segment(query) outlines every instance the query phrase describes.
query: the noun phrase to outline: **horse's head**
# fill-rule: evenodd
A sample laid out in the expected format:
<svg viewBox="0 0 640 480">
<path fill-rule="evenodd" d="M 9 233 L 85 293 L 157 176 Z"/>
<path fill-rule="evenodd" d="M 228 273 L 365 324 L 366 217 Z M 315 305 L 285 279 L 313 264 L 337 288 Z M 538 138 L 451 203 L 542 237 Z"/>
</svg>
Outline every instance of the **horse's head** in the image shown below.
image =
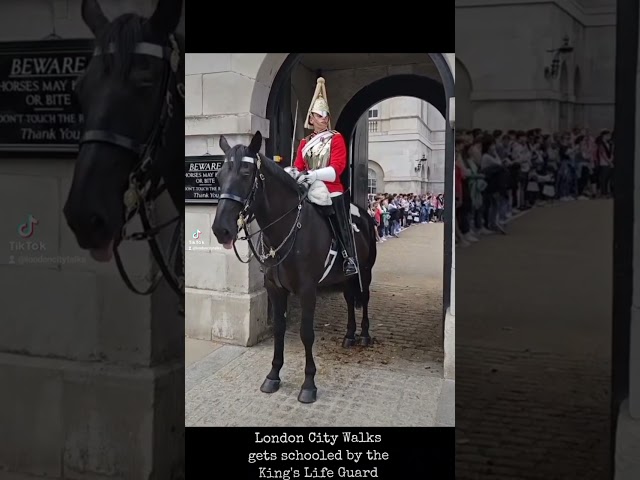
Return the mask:
<svg viewBox="0 0 640 480">
<path fill-rule="evenodd" d="M 159 0 L 155 12 L 147 19 L 134 14 L 125 14 L 110 22 L 103 13 L 97 0 L 82 0 L 82 18 L 96 37 L 96 52 L 75 88 L 75 96 L 84 118 L 84 129 L 71 187 L 64 209 L 64 215 L 81 248 L 90 250 L 93 258 L 99 261 L 108 261 L 120 239 L 125 217 L 124 194 L 128 187 L 131 173 L 140 171 L 143 159 L 154 157 L 156 148 L 162 143 L 163 129 L 173 112 L 169 95 L 176 95 L 168 85 L 175 85 L 174 80 L 177 60 L 173 35 L 181 17 L 182 0 Z"/>
<path fill-rule="evenodd" d="M 212 228 L 214 234 L 219 243 L 228 249 L 232 248 L 233 243 L 236 239 L 238 229 L 237 224 L 240 213 L 248 204 L 249 198 L 255 181 L 257 170 L 256 158 L 262 145 L 262 135 L 258 130 L 248 146 L 238 145 L 230 147 L 225 137 L 221 136 L 219 142 L 220 147 L 225 155 L 225 161 L 217 176 L 220 187 L 220 199 L 217 206 L 215 218 Z"/>
</svg>

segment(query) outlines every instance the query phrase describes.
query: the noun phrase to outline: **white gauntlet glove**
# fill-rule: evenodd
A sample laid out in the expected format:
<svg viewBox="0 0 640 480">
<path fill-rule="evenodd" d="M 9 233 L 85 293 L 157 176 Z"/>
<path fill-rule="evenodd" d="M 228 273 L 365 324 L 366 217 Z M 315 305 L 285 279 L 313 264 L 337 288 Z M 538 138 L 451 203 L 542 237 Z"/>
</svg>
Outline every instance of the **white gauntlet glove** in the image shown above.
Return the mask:
<svg viewBox="0 0 640 480">
<path fill-rule="evenodd" d="M 300 184 L 305 183 L 306 185 L 310 185 L 314 183 L 317 179 L 317 175 L 316 171 L 310 171 L 305 174 L 300 175 L 297 179 L 297 182 Z"/>
<path fill-rule="evenodd" d="M 332 182 L 336 180 L 336 172 L 333 167 L 329 166 L 329 167 L 322 168 L 315 170 L 310 171 L 298 177 L 298 183 L 307 183 L 305 184 L 310 185 L 317 180 L 320 180 L 326 182 Z"/>
</svg>

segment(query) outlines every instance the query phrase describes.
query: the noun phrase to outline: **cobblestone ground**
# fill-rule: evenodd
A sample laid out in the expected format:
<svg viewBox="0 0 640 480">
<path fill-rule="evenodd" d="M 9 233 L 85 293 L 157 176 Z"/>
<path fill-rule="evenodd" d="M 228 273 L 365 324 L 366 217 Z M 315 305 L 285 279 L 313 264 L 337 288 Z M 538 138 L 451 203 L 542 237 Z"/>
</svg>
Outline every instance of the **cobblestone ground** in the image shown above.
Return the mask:
<svg viewBox="0 0 640 480">
<path fill-rule="evenodd" d="M 509 236 L 491 236 L 472 246 L 456 252 L 456 293 L 457 341 L 456 424 L 457 430 L 456 479 L 522 479 L 603 480 L 609 478 L 610 420 L 609 414 L 610 370 L 612 243 L 612 203 L 608 201 L 586 201 L 560 204 L 534 210 L 508 225 Z"/>
<path fill-rule="evenodd" d="M 273 353 L 272 338 L 250 348 L 227 345 L 211 346 L 187 339 L 186 352 L 189 363 L 186 370 L 185 417 L 186 426 L 435 426 L 454 426 L 455 382 L 442 379 L 442 264 L 443 224 L 416 225 L 402 232 L 400 237 L 380 244 L 374 274 L 370 311 L 371 333 L 376 341 L 372 347 L 345 349 L 341 346 L 346 326 L 346 305 L 341 293 L 324 292 L 317 306 L 314 354 L 317 370 L 318 401 L 308 406 L 297 401 L 299 389 L 304 379 L 304 349 L 299 336 L 299 308 L 296 300 L 290 301 L 288 328 L 285 338 L 285 362 L 281 374 L 282 383 L 278 392 L 268 395 L 261 393 L 259 387 L 269 370 Z M 361 317 L 356 313 L 358 325 Z"/>
<path fill-rule="evenodd" d="M 346 362 L 352 361 L 350 357 L 358 357 L 357 361 L 384 364 L 392 363 L 396 360 L 414 362 L 434 361 L 441 362 L 443 358 L 442 298 L 443 246 L 443 224 L 412 225 L 400 234 L 401 239 L 392 239 L 378 245 L 378 258 L 374 267 L 369 310 L 370 330 L 375 343 L 373 348 L 343 349 L 341 345 L 346 331 L 347 319 L 347 305 L 341 292 L 321 291 L 316 307 L 315 322 L 318 354 L 331 354 L 336 358 Z M 301 314 L 299 300 L 295 297 L 290 297 L 287 330 L 298 333 Z M 359 333 L 362 311 L 356 310 L 357 333 Z"/>
</svg>

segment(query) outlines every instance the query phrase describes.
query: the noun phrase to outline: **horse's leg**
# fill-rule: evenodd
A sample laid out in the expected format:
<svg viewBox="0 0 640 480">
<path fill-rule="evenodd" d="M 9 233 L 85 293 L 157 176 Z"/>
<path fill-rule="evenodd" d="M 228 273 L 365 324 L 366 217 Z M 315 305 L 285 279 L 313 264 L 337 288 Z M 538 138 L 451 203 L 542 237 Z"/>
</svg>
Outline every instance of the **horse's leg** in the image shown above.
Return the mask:
<svg viewBox="0 0 640 480">
<path fill-rule="evenodd" d="M 279 389 L 280 381 L 279 373 L 283 365 L 284 361 L 283 355 L 284 351 L 284 339 L 286 327 L 286 317 L 285 317 L 287 306 L 288 292 L 275 286 L 271 281 L 266 281 L 266 287 L 268 295 L 273 307 L 274 337 L 274 353 L 271 370 L 261 386 L 260 390 L 265 393 L 274 393 Z"/>
<path fill-rule="evenodd" d="M 356 343 L 355 334 L 356 329 L 355 314 L 353 283 L 353 279 L 348 279 L 345 283 L 343 289 L 343 295 L 347 303 L 348 316 L 347 331 L 343 341 L 343 348 L 353 347 Z"/>
<path fill-rule="evenodd" d="M 313 357 L 312 349 L 315 337 L 314 330 L 314 317 L 316 302 L 316 291 L 315 286 L 306 290 L 300 296 L 300 300 L 302 312 L 301 319 L 300 336 L 305 349 L 305 379 L 298 397 L 298 400 L 303 403 L 312 403 L 316 401 L 317 390 L 314 379 L 316 372 L 316 366 Z"/>
<path fill-rule="evenodd" d="M 362 283 L 364 292 L 362 292 L 362 307 L 363 315 L 361 325 L 361 332 L 357 342 L 364 346 L 369 346 L 372 342 L 369 331 L 368 305 L 370 298 L 370 285 L 372 277 L 372 273 L 370 269 L 363 269 L 361 272 Z"/>
</svg>

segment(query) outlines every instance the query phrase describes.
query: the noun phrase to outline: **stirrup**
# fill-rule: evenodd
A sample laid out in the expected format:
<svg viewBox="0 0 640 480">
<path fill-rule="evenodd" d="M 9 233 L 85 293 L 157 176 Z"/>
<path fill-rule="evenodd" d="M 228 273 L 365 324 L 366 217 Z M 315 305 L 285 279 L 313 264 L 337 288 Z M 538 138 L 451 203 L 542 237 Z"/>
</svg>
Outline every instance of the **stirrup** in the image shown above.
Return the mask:
<svg viewBox="0 0 640 480">
<path fill-rule="evenodd" d="M 358 268 L 355 262 L 352 258 L 347 258 L 344 260 L 343 267 L 344 273 L 348 276 L 357 274 L 358 272 Z"/>
</svg>

